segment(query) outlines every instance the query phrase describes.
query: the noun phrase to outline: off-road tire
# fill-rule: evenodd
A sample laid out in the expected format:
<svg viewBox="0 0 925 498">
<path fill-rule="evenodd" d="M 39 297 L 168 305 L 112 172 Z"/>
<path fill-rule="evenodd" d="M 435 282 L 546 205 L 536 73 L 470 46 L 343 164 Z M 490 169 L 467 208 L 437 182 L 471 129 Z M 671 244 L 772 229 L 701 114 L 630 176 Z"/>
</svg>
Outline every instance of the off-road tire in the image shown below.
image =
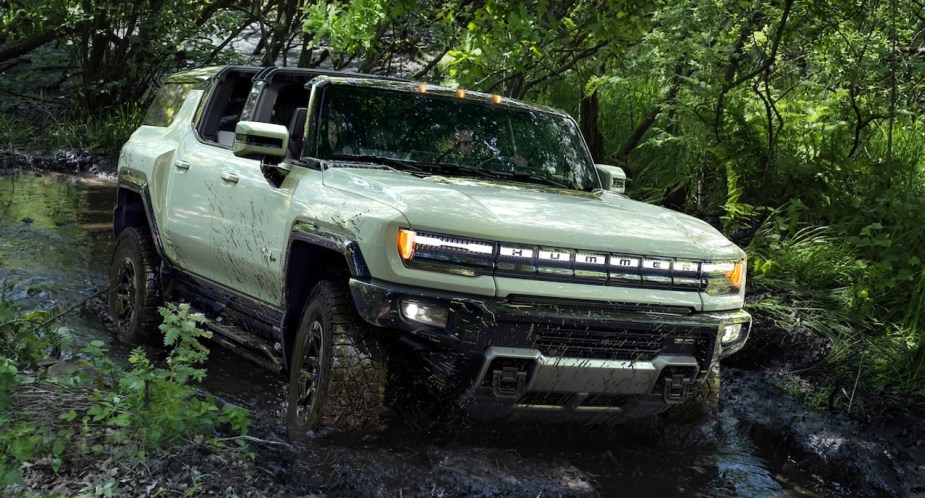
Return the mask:
<svg viewBox="0 0 925 498">
<path fill-rule="evenodd" d="M 158 327 L 162 320 L 157 310 L 162 303 L 159 279 L 159 259 L 150 236 L 146 230 L 132 226 L 124 229 L 117 240 L 111 261 L 109 273 L 108 308 L 120 334 L 128 341 L 137 344 L 148 343 L 158 335 Z"/>
<path fill-rule="evenodd" d="M 334 428 L 347 431 L 377 428 L 384 413 L 384 402 L 388 371 L 388 356 L 375 330 L 358 316 L 347 287 L 343 282 L 321 281 L 312 290 L 303 311 L 291 351 L 290 378 L 287 390 L 287 429 L 290 440 L 302 441 L 321 428 Z"/>
<path fill-rule="evenodd" d="M 692 420 L 699 418 L 711 413 L 715 412 L 718 406 L 720 391 L 720 367 L 718 361 L 711 369 L 702 383 L 696 384 L 692 386 L 691 391 L 687 399 L 683 403 L 673 406 L 666 411 L 666 415 L 669 419 L 680 422 Z"/>
</svg>

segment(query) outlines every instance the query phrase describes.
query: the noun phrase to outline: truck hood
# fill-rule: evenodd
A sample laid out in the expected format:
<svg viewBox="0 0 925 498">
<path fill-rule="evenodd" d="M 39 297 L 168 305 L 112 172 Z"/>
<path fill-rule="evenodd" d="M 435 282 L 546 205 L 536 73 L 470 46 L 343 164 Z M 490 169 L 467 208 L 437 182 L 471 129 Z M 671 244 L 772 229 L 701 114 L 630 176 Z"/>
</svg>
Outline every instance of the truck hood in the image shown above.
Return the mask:
<svg viewBox="0 0 925 498">
<path fill-rule="evenodd" d="M 591 193 L 524 183 L 459 177 L 430 176 L 422 178 L 393 170 L 338 166 L 325 170 L 323 180 L 325 186 L 379 201 L 401 212 L 411 224 L 411 229 L 506 242 L 628 254 L 699 259 L 736 259 L 744 257 L 744 252 L 703 221 L 668 209 L 636 201 L 605 191 Z"/>
</svg>

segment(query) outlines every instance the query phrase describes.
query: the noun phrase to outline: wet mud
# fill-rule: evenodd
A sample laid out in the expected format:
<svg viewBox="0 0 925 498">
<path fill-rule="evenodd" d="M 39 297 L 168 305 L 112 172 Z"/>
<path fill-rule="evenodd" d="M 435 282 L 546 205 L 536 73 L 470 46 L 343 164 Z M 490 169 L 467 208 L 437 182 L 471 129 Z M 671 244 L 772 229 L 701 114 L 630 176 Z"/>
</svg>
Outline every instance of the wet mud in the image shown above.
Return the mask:
<svg viewBox="0 0 925 498">
<path fill-rule="evenodd" d="M 89 174 L 93 175 L 113 173 L 116 169 L 118 157 L 116 153 L 93 153 L 77 150 L 23 151 L 0 148 L 0 170 L 8 172 L 14 170 L 37 172 L 54 172 L 72 174 Z"/>
<path fill-rule="evenodd" d="M 251 410 L 254 422 L 248 443 L 253 459 L 236 452 L 194 442 L 172 456 L 152 462 L 143 482 L 181 493 L 251 496 L 685 496 L 697 497 L 767 496 L 925 496 L 922 420 L 901 419 L 877 428 L 826 413 L 810 413 L 776 386 L 782 363 L 764 361 L 761 351 L 746 352 L 735 366 L 724 367 L 720 409 L 716 416 L 683 425 L 656 418 L 618 427 L 547 426 L 520 422 L 476 424 L 451 409 L 437 410 L 426 404 L 397 404 L 384 429 L 365 433 L 324 432 L 308 443 L 292 446 L 286 441 L 283 420 L 284 380 L 214 344 L 203 389 L 222 400 Z M 0 176 L 0 283 L 4 293 L 25 308 L 76 308 L 62 317 L 80 343 L 98 338 L 110 342 L 115 355 L 123 355 L 131 348 L 112 335 L 102 298 L 112 242 L 111 214 L 115 196 L 115 181 L 111 174 L 93 173 L 78 174 L 16 170 Z"/>
</svg>

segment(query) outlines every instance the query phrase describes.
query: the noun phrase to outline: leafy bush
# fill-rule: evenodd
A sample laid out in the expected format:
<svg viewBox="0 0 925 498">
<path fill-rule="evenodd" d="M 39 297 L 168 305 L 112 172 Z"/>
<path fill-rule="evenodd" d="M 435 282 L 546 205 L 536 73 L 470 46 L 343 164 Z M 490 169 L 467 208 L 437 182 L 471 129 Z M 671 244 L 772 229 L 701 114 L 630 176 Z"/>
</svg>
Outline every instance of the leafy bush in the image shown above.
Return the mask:
<svg viewBox="0 0 925 498">
<path fill-rule="evenodd" d="M 47 310 L 39 310 L 23 313 L 10 301 L 4 298 L 0 298 L 0 358 L 7 359 L 15 363 L 33 363 L 49 356 L 58 356 L 62 348 L 70 346 L 71 340 L 69 331 L 65 328 L 51 326 L 58 313 L 57 309 Z"/>
<path fill-rule="evenodd" d="M 213 398 L 199 396 L 193 384 L 203 379 L 206 371 L 200 366 L 208 358 L 208 349 L 199 341 L 211 335 L 197 326 L 203 319 L 201 315 L 190 313 L 188 305 L 160 309 L 164 319 L 161 329 L 169 352 L 163 367 L 155 365 L 140 347 L 129 356 L 129 369 L 125 370 L 113 362 L 103 341 L 93 341 L 79 351 L 84 359 L 75 362 L 78 368 L 69 376 L 55 378 L 38 374 L 24 358 L 24 347 L 17 346 L 0 350 L 0 486 L 23 483 L 21 468 L 46 468 L 56 473 L 69 466 L 80 468 L 90 461 L 105 455 L 135 461 L 168 451 L 194 438 L 206 438 L 218 446 L 222 443 L 210 435 L 221 425 L 243 435 L 248 431 L 249 417 L 245 410 L 228 405 L 219 408 Z M 1 311 L 11 312 L 15 307 L 6 302 Z M 38 351 L 30 349 L 28 358 L 38 358 Z M 4 331 L 12 324 L 19 321 L 7 320 Z M 39 350 L 50 351 L 44 342 Z"/>
<path fill-rule="evenodd" d="M 85 414 L 84 421 L 119 428 L 110 439 L 117 444 L 135 444 L 140 454 L 178 443 L 191 436 L 208 434 L 220 424 L 230 424 L 233 430 L 246 433 L 249 421 L 244 411 L 228 404 L 219 410 L 213 398 L 199 399 L 191 383 L 203 381 L 206 371 L 199 367 L 208 357 L 208 351 L 198 340 L 211 337 L 211 333 L 196 326 L 204 320 L 201 314 L 190 313 L 188 303 L 179 307 L 161 308 L 160 313 L 165 318 L 159 329 L 164 333 L 164 344 L 170 351 L 164 368 L 155 367 L 142 348 L 135 349 L 128 358 L 132 368 L 125 373 L 114 365 L 102 343 L 96 340 L 82 351 L 91 356 L 94 369 L 100 375 L 111 380 L 111 390 L 96 390 L 93 399 L 95 403 Z"/>
</svg>

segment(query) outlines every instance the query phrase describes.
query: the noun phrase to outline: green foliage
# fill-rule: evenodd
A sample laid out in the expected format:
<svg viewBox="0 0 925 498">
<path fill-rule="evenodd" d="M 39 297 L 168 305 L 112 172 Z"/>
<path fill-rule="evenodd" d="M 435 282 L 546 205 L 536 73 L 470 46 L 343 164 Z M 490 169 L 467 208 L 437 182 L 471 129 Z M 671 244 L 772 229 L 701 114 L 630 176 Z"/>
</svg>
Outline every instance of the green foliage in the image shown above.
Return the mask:
<svg viewBox="0 0 925 498">
<path fill-rule="evenodd" d="M 29 143 L 33 131 L 29 124 L 6 113 L 0 113 L 0 149 L 18 149 Z"/>
<path fill-rule="evenodd" d="M 817 291 L 829 291 L 848 288 L 859 278 L 863 265 L 851 251 L 849 245 L 830 235 L 831 229 L 827 227 L 807 227 L 793 230 L 792 220 L 800 205 L 798 201 L 788 205 L 789 216 L 773 216 L 758 230 L 747 249 L 750 257 L 749 268 L 753 286 L 760 291 L 783 292 L 792 290 Z"/>
<path fill-rule="evenodd" d="M 125 370 L 114 362 L 103 341 L 92 341 L 79 351 L 85 359 L 77 361 L 81 367 L 68 377 L 49 378 L 24 371 L 26 358 L 38 359 L 40 351 L 24 355 L 22 347 L 0 348 L 0 486 L 23 483 L 23 476 L 20 470 L 23 466 L 45 465 L 56 473 L 66 466 L 80 467 L 86 461 L 104 453 L 120 459 L 142 460 L 183 444 L 190 439 L 208 437 L 218 426 L 226 426 L 236 433 L 247 434 L 250 418 L 245 410 L 228 405 L 219 408 L 214 399 L 198 395 L 193 383 L 204 379 L 205 371 L 201 366 L 208 356 L 208 350 L 198 341 L 211 335 L 197 326 L 203 319 L 201 315 L 191 313 L 188 305 L 160 309 L 165 321 L 161 326 L 169 353 L 164 366 L 156 366 L 140 348 L 133 351 L 129 358 L 130 369 Z M 18 313 L 14 306 L 5 303 L 4 313 Z M 47 353 L 49 342 L 39 347 Z M 213 438 L 213 444 L 222 444 Z"/>
<path fill-rule="evenodd" d="M 115 106 L 103 113 L 87 116 L 80 111 L 53 112 L 43 106 L 38 106 L 25 112 L 33 117 L 29 120 L 10 118 L 11 110 L 0 113 L 0 149 L 26 150 L 31 149 L 64 150 L 79 150 L 95 152 L 109 152 L 118 150 L 141 123 L 144 115 L 144 109 L 135 101 L 123 105 Z"/>
<path fill-rule="evenodd" d="M 5 359 L 15 364 L 30 364 L 46 358 L 51 354 L 58 355 L 62 347 L 70 346 L 72 339 L 68 329 L 61 327 L 49 327 L 59 312 L 56 310 L 39 310 L 22 313 L 15 304 L 4 297 L 0 297 L 0 359 Z"/>
<path fill-rule="evenodd" d="M 305 6 L 307 17 L 303 28 L 313 36 L 313 44 L 318 45 L 325 44 L 333 50 L 344 52 L 350 56 L 355 57 L 364 51 L 369 50 L 374 42 L 379 25 L 387 19 L 389 2 L 378 0 L 358 0 L 346 5 L 336 2 L 322 1 Z"/>
<path fill-rule="evenodd" d="M 112 107 L 102 114 L 95 114 L 80 120 L 69 120 L 62 122 L 58 128 L 50 128 L 47 140 L 52 141 L 46 148 L 53 149 L 63 149 L 76 148 L 83 150 L 104 152 L 118 150 L 125 142 L 134 130 L 141 125 L 145 110 L 137 102 L 129 102 L 122 105 Z"/>
<path fill-rule="evenodd" d="M 120 444 L 137 442 L 139 455 L 166 446 L 174 445 L 196 434 L 208 434 L 218 425 L 229 423 L 235 431 L 247 432 L 247 420 L 240 409 L 227 405 L 219 410 L 214 399 L 197 397 L 192 382 L 201 382 L 207 373 L 199 366 L 208 358 L 208 349 L 198 340 L 211 337 L 211 333 L 197 327 L 204 319 L 201 314 L 191 313 L 187 303 L 177 307 L 163 308 L 159 311 L 165 319 L 160 328 L 164 335 L 164 344 L 170 351 L 164 368 L 155 367 L 142 349 L 134 349 L 129 358 L 130 370 L 123 372 L 114 365 L 102 343 L 96 340 L 82 351 L 91 356 L 94 369 L 105 378 L 111 378 L 111 389 L 94 391 L 95 404 L 85 412 L 84 421 L 120 429 L 113 433 L 113 442 Z"/>
</svg>

